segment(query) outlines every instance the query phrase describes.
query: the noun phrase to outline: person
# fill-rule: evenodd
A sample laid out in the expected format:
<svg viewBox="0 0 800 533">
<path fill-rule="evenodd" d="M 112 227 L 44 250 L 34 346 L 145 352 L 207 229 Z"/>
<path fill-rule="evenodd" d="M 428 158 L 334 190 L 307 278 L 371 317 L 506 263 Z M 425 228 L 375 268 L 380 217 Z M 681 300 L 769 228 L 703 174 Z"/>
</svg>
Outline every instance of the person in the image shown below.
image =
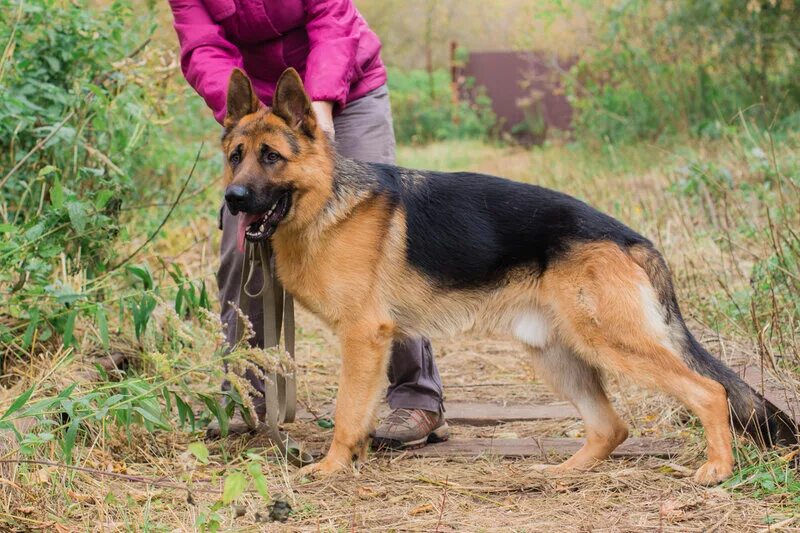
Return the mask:
<svg viewBox="0 0 800 533">
<path fill-rule="evenodd" d="M 181 49 L 181 67 L 186 80 L 204 99 L 219 123 L 224 121 L 228 78 L 234 67 L 242 68 L 250 78 L 260 101 L 270 104 L 278 77 L 287 67 L 294 67 L 302 76 L 320 126 L 334 140 L 337 151 L 343 156 L 370 162 L 395 163 L 395 143 L 385 67 L 380 56 L 381 43 L 350 0 L 252 0 L 169 0 Z M 399 448 L 421 446 L 429 441 L 447 439 L 448 430 L 444 415 L 441 381 L 428 339 L 416 338 L 394 343 L 391 354 L 387 398 L 391 411 L 373 433 L 373 445 Z M 237 246 L 235 217 L 223 206 L 221 214 L 222 237 L 220 249 L 221 259 L 217 276 L 222 321 L 226 326 L 229 345 L 235 342 L 236 308 L 228 302 L 237 302 L 244 257 Z M 252 302 L 253 306 L 243 310 L 255 328 L 254 344 L 264 346 L 260 302 Z M 262 381 L 250 373 L 248 379 L 261 396 L 252 398 L 259 417 L 265 412 Z M 231 425 L 231 432 L 250 431 L 239 414 Z M 218 433 L 218 428 L 211 426 L 209 434 Z"/>
</svg>

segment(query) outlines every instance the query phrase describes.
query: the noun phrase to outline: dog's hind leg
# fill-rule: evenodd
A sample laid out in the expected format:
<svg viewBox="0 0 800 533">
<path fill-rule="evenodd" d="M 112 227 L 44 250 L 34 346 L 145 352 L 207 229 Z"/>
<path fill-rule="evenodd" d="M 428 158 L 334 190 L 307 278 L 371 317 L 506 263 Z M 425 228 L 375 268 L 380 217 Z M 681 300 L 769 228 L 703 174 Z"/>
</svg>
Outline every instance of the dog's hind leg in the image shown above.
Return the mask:
<svg viewBox="0 0 800 533">
<path fill-rule="evenodd" d="M 605 394 L 600 373 L 566 346 L 556 343 L 551 343 L 542 350 L 530 348 L 538 375 L 558 393 L 573 404 L 581 415 L 584 422 L 586 441 L 583 447 L 569 459 L 553 470 L 585 469 L 608 457 L 615 448 L 627 438 L 628 432 L 626 425 L 616 413 Z"/>
<path fill-rule="evenodd" d="M 680 339 L 676 338 L 663 306 L 644 271 L 614 244 L 597 243 L 583 247 L 549 273 L 545 291 L 557 319 L 559 336 L 589 363 L 630 378 L 637 384 L 666 392 L 681 401 L 699 418 L 705 429 L 708 446 L 708 461 L 696 472 L 695 481 L 705 484 L 717 483 L 729 477 L 733 469 L 732 441 L 726 391 L 721 384 L 690 369 L 678 350 Z"/>
</svg>

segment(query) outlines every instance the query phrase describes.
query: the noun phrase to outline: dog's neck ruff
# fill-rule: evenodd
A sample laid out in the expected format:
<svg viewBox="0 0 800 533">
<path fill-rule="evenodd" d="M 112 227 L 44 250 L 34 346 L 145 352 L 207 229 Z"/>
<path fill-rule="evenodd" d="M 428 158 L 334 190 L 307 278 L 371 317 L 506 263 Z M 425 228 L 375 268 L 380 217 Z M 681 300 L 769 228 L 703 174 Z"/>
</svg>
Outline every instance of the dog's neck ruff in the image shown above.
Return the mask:
<svg viewBox="0 0 800 533">
<path fill-rule="evenodd" d="M 340 221 L 348 217 L 357 206 L 372 195 L 372 191 L 369 167 L 364 163 L 336 155 L 333 171 L 331 195 L 323 208 L 323 212 L 320 218 L 322 232 L 327 228 L 335 225 Z"/>
</svg>

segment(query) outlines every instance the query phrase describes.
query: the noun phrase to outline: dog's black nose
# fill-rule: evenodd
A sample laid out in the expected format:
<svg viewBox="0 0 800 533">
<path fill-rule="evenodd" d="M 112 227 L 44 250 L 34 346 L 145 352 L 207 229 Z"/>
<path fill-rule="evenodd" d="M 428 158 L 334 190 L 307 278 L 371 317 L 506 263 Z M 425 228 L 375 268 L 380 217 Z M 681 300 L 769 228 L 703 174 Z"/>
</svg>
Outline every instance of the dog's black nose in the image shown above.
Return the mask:
<svg viewBox="0 0 800 533">
<path fill-rule="evenodd" d="M 241 185 L 230 185 L 225 192 L 225 198 L 230 212 L 234 215 L 241 211 L 245 211 L 251 196 L 250 190 L 248 188 Z"/>
</svg>

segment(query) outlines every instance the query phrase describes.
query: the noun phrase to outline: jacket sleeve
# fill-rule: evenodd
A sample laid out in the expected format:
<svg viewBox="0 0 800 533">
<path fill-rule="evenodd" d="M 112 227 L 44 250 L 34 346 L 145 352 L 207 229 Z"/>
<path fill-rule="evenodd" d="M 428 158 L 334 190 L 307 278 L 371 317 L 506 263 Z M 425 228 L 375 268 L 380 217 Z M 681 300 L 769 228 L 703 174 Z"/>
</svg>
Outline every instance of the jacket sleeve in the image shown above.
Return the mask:
<svg viewBox="0 0 800 533">
<path fill-rule="evenodd" d="M 212 110 L 217 121 L 223 123 L 226 111 L 226 99 L 228 79 L 233 68 L 242 66 L 242 58 L 238 48 L 226 39 L 223 28 L 213 20 L 201 0 L 169 0 L 174 18 L 174 26 L 180 42 L 182 71 L 189 84 L 201 95 Z"/>
<path fill-rule="evenodd" d="M 351 81 L 356 73 L 356 58 L 361 28 L 359 16 L 351 0 L 305 0 L 306 29 L 309 40 L 309 53 L 306 64 L 305 87 L 311 99 L 332 101 L 342 109 L 345 105 Z"/>
</svg>

